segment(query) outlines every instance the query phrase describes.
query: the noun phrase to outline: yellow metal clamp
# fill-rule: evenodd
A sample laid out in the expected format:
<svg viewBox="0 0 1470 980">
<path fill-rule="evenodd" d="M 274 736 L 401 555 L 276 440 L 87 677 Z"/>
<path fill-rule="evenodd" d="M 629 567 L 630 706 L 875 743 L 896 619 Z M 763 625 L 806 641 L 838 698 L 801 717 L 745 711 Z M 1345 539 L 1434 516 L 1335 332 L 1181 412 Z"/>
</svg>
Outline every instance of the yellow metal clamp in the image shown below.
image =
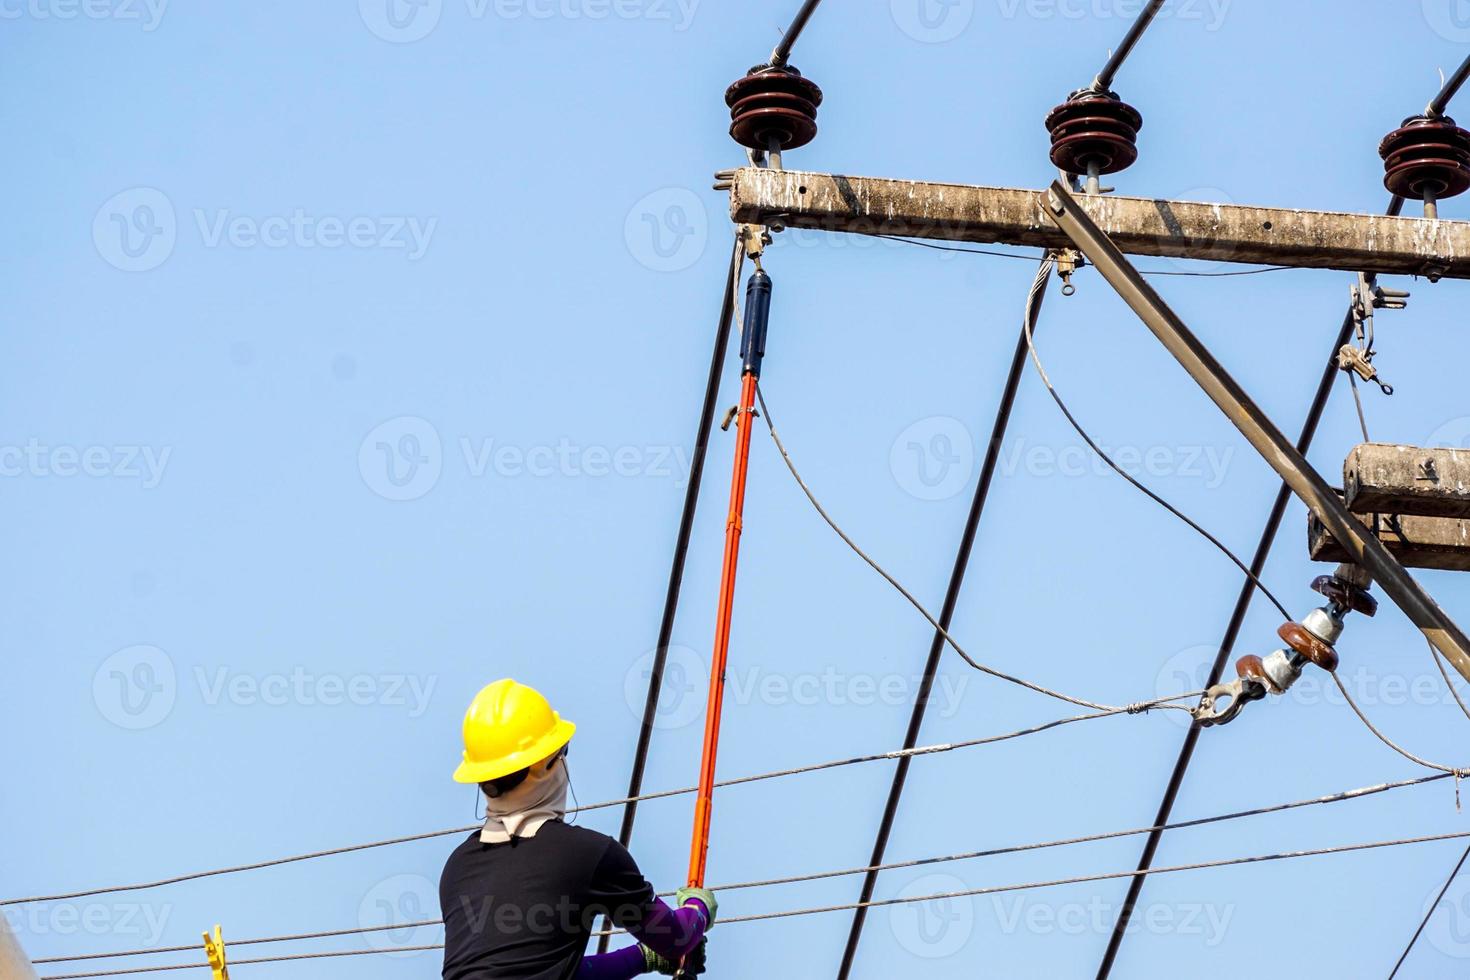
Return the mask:
<svg viewBox="0 0 1470 980">
<path fill-rule="evenodd" d="M 216 924 L 212 938 L 208 932 L 203 933 L 204 945 L 209 965 L 212 971 L 212 980 L 229 980 L 229 975 L 226 959 L 225 947 L 221 932 L 221 927 Z"/>
</svg>

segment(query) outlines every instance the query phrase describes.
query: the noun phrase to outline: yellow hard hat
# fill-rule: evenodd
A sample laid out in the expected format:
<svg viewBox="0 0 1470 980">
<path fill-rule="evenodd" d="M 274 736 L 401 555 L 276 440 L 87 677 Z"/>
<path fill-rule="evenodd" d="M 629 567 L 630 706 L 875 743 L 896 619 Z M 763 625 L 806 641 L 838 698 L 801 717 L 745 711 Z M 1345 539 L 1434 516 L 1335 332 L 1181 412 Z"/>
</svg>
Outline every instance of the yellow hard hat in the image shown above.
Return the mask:
<svg viewBox="0 0 1470 980">
<path fill-rule="evenodd" d="M 506 677 L 487 685 L 474 698 L 463 720 L 464 758 L 452 776 L 456 782 L 480 783 L 514 773 L 550 756 L 569 742 L 576 728 L 574 723 L 560 718 L 544 696 L 534 689 Z"/>
</svg>

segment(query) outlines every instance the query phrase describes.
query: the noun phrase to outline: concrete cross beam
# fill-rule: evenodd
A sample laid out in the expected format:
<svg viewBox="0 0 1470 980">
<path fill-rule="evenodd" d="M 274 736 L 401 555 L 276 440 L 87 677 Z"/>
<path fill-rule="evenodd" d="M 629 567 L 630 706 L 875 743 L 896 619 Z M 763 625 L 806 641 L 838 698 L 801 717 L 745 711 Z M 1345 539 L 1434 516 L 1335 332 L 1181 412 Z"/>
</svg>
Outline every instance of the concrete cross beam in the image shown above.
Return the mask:
<svg viewBox="0 0 1470 980">
<path fill-rule="evenodd" d="M 1470 278 L 1470 222 L 1157 200 L 1110 196 L 1078 196 L 1084 211 L 1123 252 L 1138 255 L 1463 279 Z M 736 170 L 730 185 L 730 215 L 739 223 L 773 224 L 846 233 L 877 234 L 978 243 L 1062 248 L 1072 243 L 1045 214 L 1037 191 L 748 168 Z"/>
</svg>

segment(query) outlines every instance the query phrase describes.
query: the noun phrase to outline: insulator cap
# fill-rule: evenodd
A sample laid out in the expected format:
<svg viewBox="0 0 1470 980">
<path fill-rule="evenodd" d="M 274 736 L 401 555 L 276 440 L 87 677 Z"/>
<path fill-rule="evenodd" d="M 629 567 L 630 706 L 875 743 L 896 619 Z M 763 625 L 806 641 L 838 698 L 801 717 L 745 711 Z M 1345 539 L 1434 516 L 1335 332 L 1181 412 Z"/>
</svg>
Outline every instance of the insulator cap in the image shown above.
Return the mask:
<svg viewBox="0 0 1470 980">
<path fill-rule="evenodd" d="M 1407 199 L 1423 199 L 1428 191 L 1438 198 L 1447 198 L 1459 195 L 1470 189 L 1470 132 L 1458 127 L 1450 117 L 1415 116 L 1405 120 L 1402 126 L 1384 138 L 1378 150 L 1385 163 L 1385 186 L 1391 192 Z"/>
<path fill-rule="evenodd" d="M 1311 588 L 1324 596 L 1343 609 L 1360 613 L 1368 617 L 1374 617 L 1378 608 L 1378 601 L 1369 591 L 1335 576 L 1321 576 L 1312 581 Z"/>
<path fill-rule="evenodd" d="M 1336 671 L 1339 661 L 1338 654 L 1332 646 L 1310 632 L 1301 623 L 1289 622 L 1282 625 L 1278 630 L 1278 636 L 1294 651 L 1311 661 L 1319 667 L 1330 672 Z"/>
<path fill-rule="evenodd" d="M 1045 125 L 1052 135 L 1051 160 L 1060 169 L 1070 174 L 1086 175 L 1094 163 L 1099 174 L 1110 174 L 1124 170 L 1136 161 L 1138 154 L 1136 142 L 1144 120 L 1139 112 L 1110 93 L 1082 90 L 1048 114 Z"/>
<path fill-rule="evenodd" d="M 732 113 L 731 137 L 743 146 L 762 151 L 769 150 L 773 142 L 783 151 L 808 144 L 817 134 L 816 115 L 823 96 L 820 88 L 789 65 L 778 67 L 763 65 L 752 68 L 748 74 L 728 87 L 724 98 Z"/>
<path fill-rule="evenodd" d="M 1271 680 L 1265 669 L 1262 658 L 1257 655 L 1247 655 L 1238 659 L 1236 663 L 1237 676 L 1259 682 L 1271 689 L 1275 694 L 1275 684 Z"/>
</svg>

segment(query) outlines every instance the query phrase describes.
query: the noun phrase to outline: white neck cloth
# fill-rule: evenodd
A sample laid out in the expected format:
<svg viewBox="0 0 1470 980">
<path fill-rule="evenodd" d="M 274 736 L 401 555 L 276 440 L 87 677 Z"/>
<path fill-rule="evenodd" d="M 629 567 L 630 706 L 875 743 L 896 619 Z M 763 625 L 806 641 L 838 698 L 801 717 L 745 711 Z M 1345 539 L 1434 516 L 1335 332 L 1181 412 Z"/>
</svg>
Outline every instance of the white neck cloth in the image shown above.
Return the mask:
<svg viewBox="0 0 1470 980">
<path fill-rule="evenodd" d="M 498 798 L 486 800 L 486 818 L 480 836 L 480 842 L 490 844 L 506 843 L 516 837 L 533 838 L 542 826 L 565 815 L 569 781 L 564 756 L 547 770 L 545 759 L 537 763 L 522 783 Z"/>
</svg>

